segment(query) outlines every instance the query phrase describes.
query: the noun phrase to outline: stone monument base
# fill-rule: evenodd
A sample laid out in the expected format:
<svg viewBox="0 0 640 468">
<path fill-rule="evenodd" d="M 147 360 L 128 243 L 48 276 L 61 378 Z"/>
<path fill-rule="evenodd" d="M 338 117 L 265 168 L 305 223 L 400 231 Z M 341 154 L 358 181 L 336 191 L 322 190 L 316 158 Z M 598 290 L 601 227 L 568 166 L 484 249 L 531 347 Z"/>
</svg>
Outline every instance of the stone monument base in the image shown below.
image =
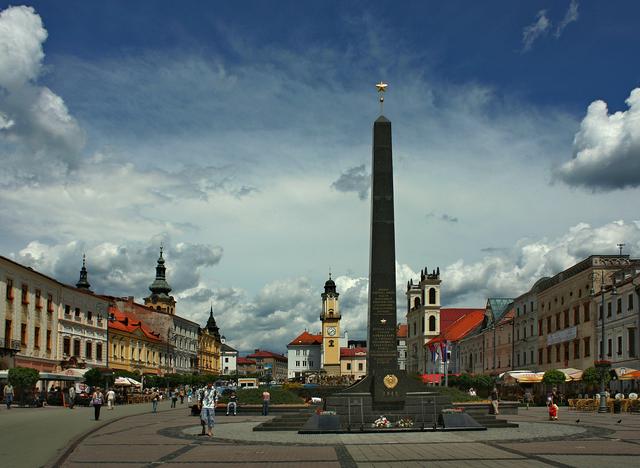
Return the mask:
<svg viewBox="0 0 640 468">
<path fill-rule="evenodd" d="M 425 385 L 408 376 L 405 371 L 393 370 L 393 373 L 381 372 L 368 375 L 362 380 L 348 388 L 327 398 L 325 402 L 324 411 L 335 414 L 342 431 L 372 431 L 374 421 L 383 416 L 400 430 L 412 429 L 419 430 L 443 428 L 441 412 L 452 408 L 450 397 L 440 394 L 436 391 L 425 390 Z M 464 419 L 469 422 L 468 427 L 459 427 L 459 429 L 469 429 L 482 430 L 486 429 L 470 417 Z M 400 421 L 404 421 L 404 425 L 396 426 Z M 410 419 L 411 426 L 405 426 Z"/>
</svg>

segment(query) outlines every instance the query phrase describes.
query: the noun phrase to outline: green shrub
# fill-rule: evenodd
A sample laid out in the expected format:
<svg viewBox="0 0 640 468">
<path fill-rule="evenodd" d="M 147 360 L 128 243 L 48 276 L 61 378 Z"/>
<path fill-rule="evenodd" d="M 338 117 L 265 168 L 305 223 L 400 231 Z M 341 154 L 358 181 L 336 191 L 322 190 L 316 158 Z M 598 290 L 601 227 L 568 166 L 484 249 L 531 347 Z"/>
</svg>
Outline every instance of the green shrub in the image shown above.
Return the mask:
<svg viewBox="0 0 640 468">
<path fill-rule="evenodd" d="M 271 396 L 270 401 L 271 404 L 299 404 L 304 402 L 304 400 L 294 393 L 290 391 L 280 388 L 267 388 Z M 254 388 L 250 389 L 239 389 L 236 393 L 239 404 L 262 404 L 262 394 L 264 390 L 263 388 Z M 230 392 L 224 392 L 220 400 L 221 402 L 226 403 Z"/>
<path fill-rule="evenodd" d="M 564 373 L 556 369 L 552 369 L 545 372 L 543 378 L 543 383 L 547 385 L 555 386 L 565 383 L 566 377 Z"/>
<path fill-rule="evenodd" d="M 21 367 L 10 368 L 8 372 L 8 380 L 15 389 L 14 393 L 20 396 L 21 403 L 24 403 L 25 397 L 27 393 L 31 392 L 36 383 L 39 379 L 39 373 L 36 369 Z"/>
</svg>

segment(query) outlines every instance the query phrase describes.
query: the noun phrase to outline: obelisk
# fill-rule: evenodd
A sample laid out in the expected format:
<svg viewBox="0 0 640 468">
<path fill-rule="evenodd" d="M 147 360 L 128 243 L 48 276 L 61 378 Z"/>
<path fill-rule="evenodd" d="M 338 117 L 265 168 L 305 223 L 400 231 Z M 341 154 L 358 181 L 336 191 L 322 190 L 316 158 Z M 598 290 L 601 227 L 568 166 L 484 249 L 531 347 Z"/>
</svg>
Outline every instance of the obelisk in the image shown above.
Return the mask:
<svg viewBox="0 0 640 468">
<path fill-rule="evenodd" d="M 373 377 L 373 398 L 376 403 L 398 401 L 403 397 L 394 389 L 398 382 L 398 371 L 396 332 L 396 295 L 394 209 L 392 147 L 391 122 L 381 114 L 374 123 L 373 132 L 371 202 L 370 261 L 369 280 L 368 327 L 368 374 Z M 381 82 L 377 85 L 380 95 L 381 109 L 384 98 L 382 94 L 386 89 L 386 84 Z"/>
</svg>

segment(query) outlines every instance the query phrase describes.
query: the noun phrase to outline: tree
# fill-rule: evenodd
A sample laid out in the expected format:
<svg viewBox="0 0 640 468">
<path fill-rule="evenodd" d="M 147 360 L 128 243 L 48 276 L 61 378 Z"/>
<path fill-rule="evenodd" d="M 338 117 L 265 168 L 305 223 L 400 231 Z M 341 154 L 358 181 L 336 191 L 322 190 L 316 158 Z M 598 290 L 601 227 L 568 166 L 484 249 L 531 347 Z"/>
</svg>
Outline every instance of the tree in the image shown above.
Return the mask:
<svg viewBox="0 0 640 468">
<path fill-rule="evenodd" d="M 545 372 L 543 377 L 543 381 L 546 385 L 555 386 L 565 383 L 566 377 L 564 373 L 556 369 L 552 369 Z"/>
<path fill-rule="evenodd" d="M 86 384 L 92 387 L 99 386 L 103 384 L 104 377 L 102 373 L 96 368 L 92 368 L 85 372 L 84 377 Z"/>
<path fill-rule="evenodd" d="M 24 403 L 24 397 L 26 393 L 34 387 L 39 378 L 39 373 L 36 369 L 20 367 L 10 368 L 8 374 L 8 379 L 12 386 L 16 387 L 21 397 L 21 402 Z"/>
<path fill-rule="evenodd" d="M 594 367 L 588 367 L 583 373 L 582 377 L 582 381 L 588 386 L 592 387 L 596 387 L 600 383 L 601 375 L 599 370 Z M 605 372 L 605 385 L 607 385 L 611 378 L 608 372 Z"/>
</svg>

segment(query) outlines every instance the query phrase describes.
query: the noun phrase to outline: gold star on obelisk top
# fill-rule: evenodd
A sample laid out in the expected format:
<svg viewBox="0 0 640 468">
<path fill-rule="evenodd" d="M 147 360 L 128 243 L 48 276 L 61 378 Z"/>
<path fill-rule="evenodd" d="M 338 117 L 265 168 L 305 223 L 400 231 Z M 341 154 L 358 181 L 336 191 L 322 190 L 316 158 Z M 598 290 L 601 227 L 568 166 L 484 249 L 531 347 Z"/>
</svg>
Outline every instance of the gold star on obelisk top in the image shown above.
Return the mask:
<svg viewBox="0 0 640 468">
<path fill-rule="evenodd" d="M 388 88 L 388 84 L 382 81 L 375 85 L 379 94 L 380 110 L 381 115 L 382 113 L 383 109 L 384 97 L 383 95 L 386 91 L 387 86 Z"/>
</svg>

